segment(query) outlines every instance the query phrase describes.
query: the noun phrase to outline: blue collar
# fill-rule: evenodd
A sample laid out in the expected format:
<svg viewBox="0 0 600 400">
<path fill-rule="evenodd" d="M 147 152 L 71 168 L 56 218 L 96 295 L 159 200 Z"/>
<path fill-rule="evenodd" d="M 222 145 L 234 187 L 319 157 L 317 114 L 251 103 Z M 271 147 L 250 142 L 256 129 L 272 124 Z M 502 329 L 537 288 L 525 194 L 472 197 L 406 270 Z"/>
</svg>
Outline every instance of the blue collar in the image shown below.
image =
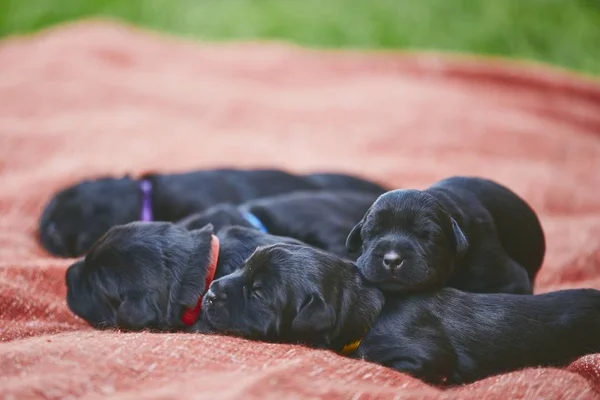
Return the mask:
<svg viewBox="0 0 600 400">
<path fill-rule="evenodd" d="M 255 228 L 260 231 L 265 233 L 269 233 L 265 226 L 260 220 L 260 219 L 253 214 L 247 211 L 243 211 L 242 214 L 247 221 Z"/>
</svg>

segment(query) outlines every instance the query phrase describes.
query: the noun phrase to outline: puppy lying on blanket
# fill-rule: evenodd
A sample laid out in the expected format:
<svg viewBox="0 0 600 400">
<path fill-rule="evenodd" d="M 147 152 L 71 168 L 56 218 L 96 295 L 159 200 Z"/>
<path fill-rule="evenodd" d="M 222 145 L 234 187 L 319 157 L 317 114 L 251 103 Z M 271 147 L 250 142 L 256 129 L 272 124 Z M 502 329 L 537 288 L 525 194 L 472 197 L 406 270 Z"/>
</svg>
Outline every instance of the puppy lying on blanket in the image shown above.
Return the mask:
<svg viewBox="0 0 600 400">
<path fill-rule="evenodd" d="M 272 196 L 250 201 L 239 206 L 228 204 L 214 206 L 201 213 L 188 217 L 178 223 L 188 229 L 197 229 L 211 223 L 217 231 L 224 227 L 234 225 L 252 227 L 276 235 L 294 238 L 312 246 L 331 252 L 340 256 L 354 259 L 356 255 L 350 254 L 345 246 L 346 238 L 357 221 L 359 221 L 379 195 L 375 193 L 342 191 L 306 191 Z"/>
<path fill-rule="evenodd" d="M 527 203 L 505 187 L 486 179 L 466 177 L 452 177 L 441 181 L 424 190 L 395 190 L 381 195 L 351 232 L 346 242 L 350 251 L 363 251 L 356 263 L 366 279 L 381 286 L 384 290 L 403 291 L 416 291 L 437 287 L 448 286 L 472 292 L 492 293 L 499 292 L 522 294 L 532 293 L 533 281 L 542 264 L 545 251 L 545 238 L 540 222 L 535 213 Z"/>
<path fill-rule="evenodd" d="M 153 329 L 163 331 L 183 330 L 206 331 L 203 321 L 198 320 L 201 305 L 200 300 L 214 278 L 225 276 L 241 266 L 246 258 L 259 246 L 283 242 L 299 244 L 296 240 L 266 234 L 254 229 L 239 227 L 224 228 L 215 235 L 212 224 L 190 231 L 168 222 L 134 223 L 113 227 L 95 244 L 83 260 L 76 262 L 67 269 L 66 278 L 68 307 L 75 313 L 97 329 L 118 327 L 130 330 Z"/>
<path fill-rule="evenodd" d="M 406 295 L 385 300 L 381 291 L 364 279 L 353 264 L 328 253 L 302 245 L 278 244 L 257 249 L 240 269 L 213 282 L 203 299 L 202 318 L 215 331 L 266 341 L 299 343 L 341 351 L 405 372 L 433 384 L 457 384 L 469 382 L 504 372 L 534 366 L 562 366 L 583 355 L 600 351 L 600 291 L 590 289 L 568 290 L 538 295 L 482 294 L 464 292 L 451 288 Z"/>
<path fill-rule="evenodd" d="M 139 220 L 175 221 L 219 203 L 230 203 L 237 204 L 256 198 L 302 190 L 353 190 L 380 194 L 386 191 L 382 186 L 360 178 L 343 174 L 323 173 L 296 175 L 279 170 L 254 170 L 216 169 L 179 174 L 157 175 L 147 175 L 138 180 L 128 178 L 104 178 L 82 182 L 61 191 L 49 202 L 42 214 L 39 229 L 41 243 L 49 252 L 60 256 L 75 257 L 84 254 L 100 236 L 113 226 Z"/>
</svg>

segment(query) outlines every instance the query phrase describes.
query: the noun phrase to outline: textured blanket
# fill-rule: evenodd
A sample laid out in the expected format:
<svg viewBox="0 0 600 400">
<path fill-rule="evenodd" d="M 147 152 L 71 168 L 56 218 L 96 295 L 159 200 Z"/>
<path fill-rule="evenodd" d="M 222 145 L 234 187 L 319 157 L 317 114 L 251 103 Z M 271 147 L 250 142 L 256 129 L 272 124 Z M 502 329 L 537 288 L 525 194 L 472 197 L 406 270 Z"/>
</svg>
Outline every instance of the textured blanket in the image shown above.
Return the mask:
<svg viewBox="0 0 600 400">
<path fill-rule="evenodd" d="M 276 166 L 299 172 L 328 169 L 360 174 L 393 186 L 423 188 L 438 179 L 455 174 L 474 174 L 492 178 L 514 189 L 539 211 L 547 237 L 548 252 L 536 286 L 536 292 L 578 287 L 600 287 L 600 83 L 540 66 L 423 54 L 364 53 L 312 51 L 276 44 L 205 45 L 168 38 L 110 23 L 88 22 L 60 28 L 29 37 L 8 39 L 0 43 L 0 399 L 49 398 L 192 399 L 254 399 L 531 398 L 587 399 L 600 396 L 600 355 L 588 355 L 561 369 L 526 369 L 443 391 L 381 366 L 299 346 L 268 344 L 218 336 L 109 332 L 96 332 L 70 313 L 65 302 L 64 270 L 73 261 L 54 258 L 45 253 L 36 240 L 36 221 L 45 202 L 60 187 L 85 177 L 153 170 L 168 172 L 223 166 L 251 167 Z"/>
</svg>

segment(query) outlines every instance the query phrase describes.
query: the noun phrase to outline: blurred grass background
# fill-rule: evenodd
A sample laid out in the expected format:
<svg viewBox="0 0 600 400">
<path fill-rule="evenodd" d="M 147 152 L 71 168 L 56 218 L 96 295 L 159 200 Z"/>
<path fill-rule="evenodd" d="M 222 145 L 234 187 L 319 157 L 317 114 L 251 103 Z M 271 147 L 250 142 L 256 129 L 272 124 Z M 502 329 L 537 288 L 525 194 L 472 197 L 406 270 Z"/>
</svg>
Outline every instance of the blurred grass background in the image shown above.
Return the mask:
<svg viewBox="0 0 600 400">
<path fill-rule="evenodd" d="M 148 28 L 208 40 L 278 39 L 315 47 L 387 49 L 422 49 L 467 52 L 536 60 L 594 74 L 600 74 L 600 0 L 287 0 L 0 0 L 0 36 L 31 32 L 62 22 L 87 17 L 105 16 L 122 19 Z"/>
</svg>

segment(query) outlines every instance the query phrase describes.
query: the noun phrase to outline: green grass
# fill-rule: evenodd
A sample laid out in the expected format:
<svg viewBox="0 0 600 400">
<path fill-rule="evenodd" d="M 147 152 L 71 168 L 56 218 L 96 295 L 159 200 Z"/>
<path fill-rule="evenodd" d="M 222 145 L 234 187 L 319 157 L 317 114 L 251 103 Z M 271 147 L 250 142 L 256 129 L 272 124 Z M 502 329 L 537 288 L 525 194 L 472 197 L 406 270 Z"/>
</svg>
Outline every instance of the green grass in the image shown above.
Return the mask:
<svg viewBox="0 0 600 400">
<path fill-rule="evenodd" d="M 162 31 L 209 40 L 280 39 L 314 47 L 396 49 L 423 49 L 467 52 L 537 60 L 595 74 L 600 74 L 600 0 L 86 0 L 0 0 L 0 36 L 30 32 L 65 21 L 94 16 L 114 17 Z"/>
</svg>

